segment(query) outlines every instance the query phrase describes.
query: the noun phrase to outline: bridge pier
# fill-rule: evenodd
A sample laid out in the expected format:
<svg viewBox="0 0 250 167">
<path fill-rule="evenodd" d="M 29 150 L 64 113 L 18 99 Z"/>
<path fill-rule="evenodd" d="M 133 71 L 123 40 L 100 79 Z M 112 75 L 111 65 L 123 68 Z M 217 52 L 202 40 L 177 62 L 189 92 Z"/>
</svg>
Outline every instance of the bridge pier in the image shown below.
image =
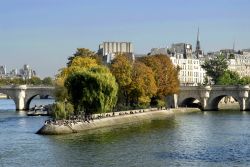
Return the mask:
<svg viewBox="0 0 250 167">
<path fill-rule="evenodd" d="M 26 92 L 25 92 L 27 88 L 27 86 L 25 85 L 20 85 L 22 86 L 17 86 L 14 88 L 15 92 L 15 96 L 13 97 L 14 103 L 15 101 L 16 109 L 17 111 L 24 110 L 25 110 L 25 100 Z"/>
<path fill-rule="evenodd" d="M 209 108 L 208 104 L 208 100 L 210 96 L 211 87 L 209 86 L 203 86 L 205 87 L 200 87 L 199 93 L 201 98 L 201 104 L 202 108 L 201 108 L 203 111 L 208 109 Z"/>
<path fill-rule="evenodd" d="M 166 97 L 167 107 L 168 108 L 178 108 L 178 95 L 176 94 L 172 94 L 174 95 L 170 95 Z"/>
<path fill-rule="evenodd" d="M 240 102 L 239 101 L 240 106 L 240 110 L 243 111 L 247 110 L 247 105 L 246 103 L 249 96 L 249 88 L 250 90 L 249 86 L 239 86 L 238 88 L 239 92 Z"/>
<path fill-rule="evenodd" d="M 250 111 L 250 97 L 246 99 L 245 102 L 246 103 L 245 106 L 245 110 L 243 111 Z"/>
<path fill-rule="evenodd" d="M 241 111 L 245 111 L 246 109 L 246 98 L 242 98 L 242 101 L 240 105 L 240 109 Z"/>
</svg>

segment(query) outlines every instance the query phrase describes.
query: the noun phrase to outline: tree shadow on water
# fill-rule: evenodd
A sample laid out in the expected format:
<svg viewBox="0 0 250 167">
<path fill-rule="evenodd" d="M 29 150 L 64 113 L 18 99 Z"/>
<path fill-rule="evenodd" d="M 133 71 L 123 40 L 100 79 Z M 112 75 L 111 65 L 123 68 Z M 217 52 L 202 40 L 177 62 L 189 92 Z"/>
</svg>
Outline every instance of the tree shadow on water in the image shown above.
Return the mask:
<svg viewBox="0 0 250 167">
<path fill-rule="evenodd" d="M 77 144 L 84 143 L 103 143 L 101 144 L 113 142 L 119 140 L 125 140 L 132 137 L 137 136 L 144 135 L 150 133 L 159 132 L 164 130 L 169 129 L 169 130 L 174 128 L 178 125 L 175 119 L 173 118 L 168 118 L 164 120 L 155 120 L 148 122 L 143 122 L 132 124 L 125 124 L 113 127 L 108 127 L 91 130 L 86 131 L 72 134 L 54 136 L 50 136 L 48 137 L 58 142 L 70 144 L 74 144 L 79 143 Z"/>
</svg>

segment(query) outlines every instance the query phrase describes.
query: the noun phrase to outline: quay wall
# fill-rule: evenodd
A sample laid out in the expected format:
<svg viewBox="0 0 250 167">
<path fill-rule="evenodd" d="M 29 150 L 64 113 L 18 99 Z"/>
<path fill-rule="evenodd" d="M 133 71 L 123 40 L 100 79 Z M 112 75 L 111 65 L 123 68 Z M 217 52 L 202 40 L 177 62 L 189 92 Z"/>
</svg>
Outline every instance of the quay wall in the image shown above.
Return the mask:
<svg viewBox="0 0 250 167">
<path fill-rule="evenodd" d="M 124 112 L 126 111 L 115 113 L 115 116 L 111 116 L 98 119 L 94 119 L 94 121 L 87 122 L 87 121 L 83 122 L 79 122 L 60 125 L 54 124 L 45 124 L 37 133 L 37 134 L 50 135 L 54 135 L 65 134 L 83 132 L 83 131 L 106 127 L 119 126 L 126 124 L 136 124 L 145 122 L 149 122 L 155 120 L 162 120 L 175 115 L 175 114 L 186 113 L 201 111 L 199 109 L 189 108 L 177 108 L 179 109 L 161 110 L 144 110 L 144 112 L 137 112 L 133 111 L 133 114 L 128 113 L 131 111 Z M 111 112 L 110 115 L 112 114 Z"/>
</svg>

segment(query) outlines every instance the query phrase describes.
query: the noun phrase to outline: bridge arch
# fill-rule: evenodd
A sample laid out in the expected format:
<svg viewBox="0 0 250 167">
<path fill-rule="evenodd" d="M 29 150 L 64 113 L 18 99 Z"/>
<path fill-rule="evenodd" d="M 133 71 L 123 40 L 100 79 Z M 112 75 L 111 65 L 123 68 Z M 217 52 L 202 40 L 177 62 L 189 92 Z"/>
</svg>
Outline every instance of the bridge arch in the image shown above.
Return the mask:
<svg viewBox="0 0 250 167">
<path fill-rule="evenodd" d="M 183 107 L 185 107 L 191 104 L 196 100 L 199 100 L 197 101 L 201 102 L 201 98 L 199 92 L 198 94 L 196 89 L 194 90 L 185 90 L 180 92 L 178 96 L 178 106 Z"/>
<path fill-rule="evenodd" d="M 250 87 L 247 85 L 231 85 L 227 86 L 223 85 L 215 85 L 211 86 L 193 86 L 195 87 L 186 86 L 180 87 L 180 91 L 178 95 L 178 97 L 176 101 L 179 107 L 180 106 L 185 107 L 186 104 L 190 104 L 195 99 L 199 100 L 199 106 L 201 106 L 201 110 L 206 111 L 210 111 L 219 110 L 218 105 L 220 101 L 223 97 L 230 96 L 234 98 L 239 104 L 240 108 L 241 111 L 250 110 L 250 99 L 249 95 Z"/>
<path fill-rule="evenodd" d="M 202 105 L 199 99 L 192 97 L 188 97 L 186 98 L 181 101 L 179 106 L 182 107 L 193 107 L 202 109 Z"/>
<path fill-rule="evenodd" d="M 205 108 L 205 110 L 211 111 L 216 110 L 218 110 L 218 104 L 221 99 L 226 96 L 230 96 L 234 98 L 239 104 L 240 106 L 240 110 L 243 111 L 247 109 L 246 101 L 248 97 L 249 98 L 248 93 L 250 89 L 248 85 L 237 85 L 225 86 L 219 85 L 215 85 L 211 88 L 213 89 L 210 91 L 209 97 L 207 100 L 207 104 Z"/>
<path fill-rule="evenodd" d="M 211 97 L 208 101 L 208 106 L 210 106 L 210 110 L 213 110 L 218 111 L 219 109 L 219 104 L 221 100 L 225 97 L 229 96 L 231 95 L 226 95 L 225 93 L 224 95 L 220 95 L 213 97 Z M 234 98 L 233 99 L 239 103 L 240 109 L 243 105 L 243 103 L 241 98 L 237 96 L 230 96 Z"/>
<path fill-rule="evenodd" d="M 3 91 L 0 89 L 0 93 L 1 93 L 7 96 L 8 100 L 9 99 L 15 100 L 14 99 L 13 97 L 14 97 L 11 93 Z"/>
<path fill-rule="evenodd" d="M 19 102 L 19 98 L 16 94 L 15 89 L 13 92 L 12 88 L 6 87 L 8 88 L 0 88 L 0 93 L 2 93 L 6 95 L 9 99 L 12 99 L 15 105 L 15 108 L 18 108 Z"/>
<path fill-rule="evenodd" d="M 7 110 L 11 109 L 11 110 L 16 108 L 16 102 L 14 98 L 12 97 L 14 96 L 8 93 L 7 95 L 4 91 L 0 91 L 0 93 L 2 96 L 0 100 L 0 101 L 4 103 L 3 107 L 2 105 L 1 108 L 1 109 L 5 110 L 6 108 Z M 14 103 L 14 107 L 13 109 L 13 105 Z M 7 97 L 4 97 L 5 96 Z"/>
<path fill-rule="evenodd" d="M 40 96 L 47 97 L 49 96 L 54 98 L 54 92 L 49 90 L 45 91 L 31 91 L 29 92 L 28 90 L 25 98 L 25 110 L 29 110 L 30 108 L 31 101 L 37 96 L 39 95 Z"/>
</svg>

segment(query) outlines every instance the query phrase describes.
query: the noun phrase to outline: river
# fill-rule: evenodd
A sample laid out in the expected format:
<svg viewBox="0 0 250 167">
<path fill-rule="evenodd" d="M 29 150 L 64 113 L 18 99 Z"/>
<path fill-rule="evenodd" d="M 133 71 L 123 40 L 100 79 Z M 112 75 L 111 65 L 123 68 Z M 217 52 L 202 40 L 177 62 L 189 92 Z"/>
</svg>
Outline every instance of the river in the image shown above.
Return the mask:
<svg viewBox="0 0 250 167">
<path fill-rule="evenodd" d="M 125 126 L 121 128 L 111 128 L 101 129 L 84 133 L 56 136 L 45 136 L 34 134 L 43 124 L 47 117 L 29 117 L 22 113 L 16 113 L 14 110 L 14 103 L 10 100 L 0 100 L 0 167 L 11 166 L 11 167 L 44 166 L 72 167 L 76 166 L 91 167 L 148 167 L 182 166 L 186 167 L 190 166 L 194 167 L 229 166 L 250 166 L 250 114 L 246 112 L 235 111 L 203 112 L 176 116 L 163 121 L 155 121 L 151 123 L 146 123 L 139 126 Z M 38 100 L 33 103 L 42 103 Z"/>
</svg>

